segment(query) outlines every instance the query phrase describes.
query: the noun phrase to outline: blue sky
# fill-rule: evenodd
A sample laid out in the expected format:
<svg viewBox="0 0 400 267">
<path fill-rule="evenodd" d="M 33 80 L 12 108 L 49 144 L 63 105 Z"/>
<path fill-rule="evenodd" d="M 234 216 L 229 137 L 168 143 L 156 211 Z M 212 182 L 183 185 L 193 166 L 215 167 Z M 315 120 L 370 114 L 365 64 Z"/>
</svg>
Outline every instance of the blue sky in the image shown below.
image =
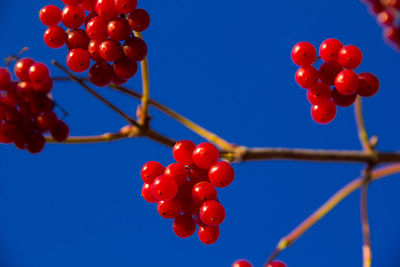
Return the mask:
<svg viewBox="0 0 400 267">
<path fill-rule="evenodd" d="M 10 267 L 119 266 L 162 267 L 199 266 L 229 266 L 237 258 L 246 258 L 261 267 L 278 241 L 343 185 L 359 175 L 362 165 L 273 161 L 235 164 L 236 178 L 232 185 L 217 192 L 228 213 L 218 242 L 210 246 L 203 245 L 196 236 L 183 240 L 172 233 L 171 222 L 159 216 L 155 207 L 140 198 L 142 182 L 139 175 L 140 168 L 146 161 L 157 160 L 167 165 L 173 161 L 171 150 L 146 139 L 134 139 L 105 144 L 79 145 L 48 145 L 40 155 L 33 155 L 10 146 L 0 145 L 0 265 Z M 383 43 L 381 30 L 361 2 L 356 0 L 260 1 L 231 1 L 140 0 L 139 6 L 147 9 L 152 17 L 152 24 L 144 34 L 149 47 L 149 54 L 152 96 L 156 99 L 234 143 L 251 146 L 360 149 L 351 108 L 340 108 L 335 122 L 324 126 L 318 125 L 311 120 L 304 90 L 295 85 L 294 76 L 297 67 L 290 61 L 290 50 L 295 43 L 305 40 L 317 45 L 329 37 L 339 38 L 343 43 L 359 45 L 365 58 L 358 71 L 375 73 L 381 81 L 381 91 L 374 97 L 363 102 L 368 131 L 379 136 L 379 149 L 396 151 L 400 145 L 397 121 L 399 92 L 398 87 L 399 54 Z M 312 267 L 361 266 L 361 236 L 359 212 L 359 192 L 355 192 L 279 257 L 293 267 Z M 55 50 L 46 47 L 42 39 L 45 28 L 38 19 L 38 10 L 47 3 L 62 6 L 61 1 L 0 0 L 0 24 L 2 28 L 1 57 L 17 52 L 26 45 L 31 48 L 25 55 L 47 63 L 53 58 L 65 64 L 66 48 Z M 374 266 L 397 267 L 399 263 L 400 216 L 398 212 L 400 177 L 394 176 L 372 184 L 369 199 Z M 74 83 L 64 83 L 55 85 L 54 94 L 57 100 L 69 113 L 67 120 L 73 135 L 88 135 L 114 131 L 125 125 L 124 121 Z M 153 128 L 176 139 L 190 139 L 198 143 L 203 140 L 152 108 Z M 101 87 L 100 92 L 134 116 L 137 102 Z M 128 83 L 130 88 L 140 89 L 139 74 Z M 53 76 L 62 74 L 52 67 Z"/>
</svg>

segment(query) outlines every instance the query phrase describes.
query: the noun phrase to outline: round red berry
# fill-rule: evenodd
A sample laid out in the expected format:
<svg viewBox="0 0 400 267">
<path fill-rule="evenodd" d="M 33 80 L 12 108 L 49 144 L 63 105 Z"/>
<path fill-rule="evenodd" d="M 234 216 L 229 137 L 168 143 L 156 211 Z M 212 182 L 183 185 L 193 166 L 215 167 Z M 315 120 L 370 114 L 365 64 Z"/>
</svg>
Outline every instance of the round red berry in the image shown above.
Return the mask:
<svg viewBox="0 0 400 267">
<path fill-rule="evenodd" d="M 99 47 L 101 43 L 101 41 L 91 40 L 89 43 L 88 48 L 88 52 L 91 59 L 95 61 L 101 61 L 103 60 L 100 54 Z"/>
<path fill-rule="evenodd" d="M 81 29 L 76 29 L 71 31 L 70 31 L 67 36 L 67 40 L 66 44 L 68 49 L 81 48 L 87 50 L 89 45 L 90 39 L 87 35 L 85 31 Z"/>
<path fill-rule="evenodd" d="M 122 57 L 116 61 L 115 62 L 113 65 L 113 69 L 115 74 L 120 78 L 126 80 L 127 80 L 133 77 L 136 73 L 138 69 L 138 64 L 129 60 L 125 57 Z"/>
<path fill-rule="evenodd" d="M 79 6 L 66 6 L 62 11 L 62 22 L 66 27 L 74 29 L 79 28 L 84 22 L 86 17 L 85 12 L 83 8 Z"/>
<path fill-rule="evenodd" d="M 142 9 L 137 9 L 130 13 L 128 20 L 130 26 L 134 31 L 141 32 L 145 30 L 149 27 L 150 23 L 150 16 L 146 10 Z"/>
<path fill-rule="evenodd" d="M 138 2 L 137 0 L 115 0 L 115 7 L 117 11 L 123 14 L 127 14 L 132 12 L 136 9 Z"/>
<path fill-rule="evenodd" d="M 332 92 L 332 99 L 337 106 L 344 107 L 348 107 L 352 105 L 355 101 L 357 96 L 357 92 L 352 95 L 343 95 L 339 93 L 335 88 Z"/>
<path fill-rule="evenodd" d="M 192 195 L 193 201 L 197 204 L 203 204 L 204 202 L 217 199 L 217 192 L 215 186 L 208 182 L 198 182 L 192 189 Z"/>
<path fill-rule="evenodd" d="M 28 137 L 27 142 L 27 150 L 31 153 L 35 154 L 41 152 L 43 149 L 45 145 L 45 140 L 43 136 L 39 133 L 34 133 Z"/>
<path fill-rule="evenodd" d="M 334 85 L 334 82 L 337 75 L 339 73 L 343 70 L 343 67 L 338 63 L 334 61 L 327 61 L 329 62 L 324 62 L 320 67 L 318 71 L 319 73 L 319 77 L 322 82 L 329 86 Z"/>
<path fill-rule="evenodd" d="M 105 86 L 111 83 L 111 82 L 113 78 L 114 74 L 112 66 L 107 63 L 103 61 L 102 61 L 95 63 L 89 70 L 88 79 L 95 85 L 101 87 Z"/>
<path fill-rule="evenodd" d="M 296 65 L 301 66 L 307 66 L 313 64 L 316 59 L 316 50 L 314 46 L 311 43 L 303 41 L 296 44 L 293 48 L 291 52 L 291 56 L 292 60 Z"/>
<path fill-rule="evenodd" d="M 108 20 L 103 17 L 99 16 L 93 17 L 95 18 L 90 19 L 86 26 L 86 30 L 87 34 L 91 40 L 102 41 L 107 39 L 108 35 L 107 29 L 108 21 Z"/>
<path fill-rule="evenodd" d="M 235 261 L 232 266 L 233 267 L 253 267 L 253 265 L 248 261 L 244 259 L 240 259 L 240 260 Z"/>
<path fill-rule="evenodd" d="M 163 217 L 167 219 L 172 219 L 177 217 L 181 213 L 182 209 L 180 201 L 176 198 L 173 198 L 173 199 L 166 201 L 159 201 L 157 206 L 157 210 L 159 214 Z"/>
<path fill-rule="evenodd" d="M 157 203 L 158 201 L 153 195 L 151 191 L 151 186 L 152 185 L 144 183 L 142 187 L 142 196 L 147 202 L 152 203 Z"/>
<path fill-rule="evenodd" d="M 116 41 L 112 40 L 106 40 L 102 42 L 99 47 L 99 51 L 101 56 L 105 61 L 109 61 L 112 62 L 118 60 L 122 55 L 122 48 L 120 43 Z"/>
<path fill-rule="evenodd" d="M 311 115 L 314 121 L 320 124 L 326 124 L 330 122 L 335 118 L 337 109 L 335 104 L 333 101 L 329 101 L 319 105 L 313 105 L 311 108 Z"/>
<path fill-rule="evenodd" d="M 233 180 L 235 175 L 233 167 L 227 162 L 223 161 L 220 161 L 211 166 L 211 167 L 208 173 L 208 177 L 211 183 L 217 187 L 225 187 L 231 184 Z"/>
<path fill-rule="evenodd" d="M 56 125 L 58 121 L 57 115 L 52 111 L 51 110 L 44 112 L 44 113 L 37 117 L 37 123 L 40 128 L 41 129 L 45 131 L 49 130 L 56 126 Z"/>
<path fill-rule="evenodd" d="M 358 90 L 358 94 L 361 96 L 365 97 L 369 97 L 374 95 L 378 92 L 380 85 L 380 83 L 377 77 L 371 73 L 362 73 L 358 75 L 360 83 Z"/>
<path fill-rule="evenodd" d="M 319 49 L 319 53 L 322 60 L 327 61 L 336 61 L 338 60 L 338 56 L 340 51 L 343 46 L 341 42 L 336 39 L 332 38 L 326 40 L 322 42 Z"/>
<path fill-rule="evenodd" d="M 58 26 L 51 26 L 45 31 L 44 36 L 44 40 L 47 46 L 49 46 L 51 48 L 58 48 L 62 47 L 65 43 L 67 38 L 67 35 L 63 28 L 62 28 Z"/>
<path fill-rule="evenodd" d="M 188 140 L 183 140 L 176 143 L 173 148 L 173 156 L 175 160 L 179 163 L 183 165 L 188 165 L 192 164 L 193 160 L 192 158 L 192 154 L 196 146 L 192 141 Z"/>
<path fill-rule="evenodd" d="M 39 13 L 39 17 L 42 23 L 47 26 L 53 26 L 58 25 L 61 20 L 61 11 L 57 6 L 53 5 L 47 5 L 41 9 Z"/>
<path fill-rule="evenodd" d="M 319 78 L 319 74 L 317 70 L 312 66 L 304 66 L 306 67 L 299 68 L 295 75 L 295 79 L 299 86 L 305 89 L 311 88 L 312 87 L 317 83 Z"/>
<path fill-rule="evenodd" d="M 314 105 L 317 105 L 322 104 L 328 101 L 330 101 L 331 97 L 331 88 L 327 85 L 321 82 L 318 82 L 314 87 L 310 88 L 307 92 L 307 98 L 310 103 Z"/>
<path fill-rule="evenodd" d="M 380 24 L 384 25 L 388 25 L 388 26 L 392 25 L 395 19 L 393 13 L 387 10 L 380 12 L 377 16 L 377 20 Z"/>
<path fill-rule="evenodd" d="M 198 230 L 198 236 L 201 242 L 208 245 L 211 244 L 215 243 L 218 239 L 219 238 L 220 230 L 218 226 L 213 227 L 207 226 L 200 226 Z"/>
<path fill-rule="evenodd" d="M 353 45 L 346 45 L 341 48 L 339 53 L 338 60 L 338 61 L 344 68 L 353 69 L 357 68 L 361 63 L 362 59 L 362 54 L 361 50 L 357 47 Z"/>
<path fill-rule="evenodd" d="M 165 175 L 161 175 L 154 179 L 154 180 L 152 184 L 152 190 L 153 194 L 158 200 L 162 200 L 164 201 L 169 200 L 173 198 L 177 195 L 178 191 L 178 187 L 176 182 L 174 178 Z"/>
<path fill-rule="evenodd" d="M 179 163 L 172 163 L 165 168 L 164 174 L 173 178 L 174 178 L 178 186 L 179 186 L 183 185 L 186 181 L 188 176 L 188 174 L 187 170 L 185 166 Z"/>
<path fill-rule="evenodd" d="M 357 92 L 359 85 L 360 81 L 357 74 L 354 71 L 350 70 L 343 70 L 336 76 L 335 81 L 335 87 L 338 91 L 340 93 L 344 95 L 351 95 Z"/>
<path fill-rule="evenodd" d="M 69 128 L 65 123 L 64 121 L 60 120 L 56 123 L 56 124 L 50 131 L 50 132 L 52 136 L 57 142 L 61 142 L 65 141 L 68 137 L 69 133 Z"/>
<path fill-rule="evenodd" d="M 29 68 L 35 63 L 33 59 L 29 58 L 23 58 L 19 60 L 18 60 L 15 65 L 14 68 L 14 72 L 17 77 L 22 81 L 29 81 L 29 76 L 28 71 L 29 73 Z"/>
<path fill-rule="evenodd" d="M 196 225 L 192 216 L 188 215 L 180 215 L 175 218 L 172 226 L 174 232 L 178 237 L 185 238 L 189 237 L 194 234 L 194 233 L 196 229 Z"/>
<path fill-rule="evenodd" d="M 12 143 L 15 135 L 16 129 L 16 128 L 14 125 L 6 123 L 0 123 L 0 143 L 9 144 L 7 143 Z"/>
<path fill-rule="evenodd" d="M 203 169 L 208 169 L 219 160 L 219 152 L 217 148 L 217 147 L 210 143 L 205 142 L 198 145 L 197 145 L 192 154 L 192 158 L 194 163 L 199 167 Z"/>
<path fill-rule="evenodd" d="M 144 182 L 150 184 L 152 184 L 155 178 L 164 174 L 165 169 L 163 165 L 160 163 L 156 161 L 150 161 L 146 163 L 145 163 L 141 169 L 141 177 Z"/>
<path fill-rule="evenodd" d="M 116 8 L 114 0 L 97 0 L 96 7 L 96 11 L 98 15 L 103 17 L 108 20 L 114 19 L 114 18 L 118 17 L 120 13 L 118 11 Z"/>
<path fill-rule="evenodd" d="M 28 72 L 29 80 L 32 82 L 39 83 L 48 79 L 49 77 L 49 70 L 47 66 L 43 63 L 39 62 L 31 65 Z"/>
<path fill-rule="evenodd" d="M 225 217 L 225 211 L 224 207 L 217 201 L 213 200 L 211 201 L 207 201 L 202 204 L 200 208 L 199 215 L 201 220 L 205 225 L 210 226 L 217 226 L 221 224 L 224 221 Z"/>
<path fill-rule="evenodd" d="M 114 40 L 118 41 L 122 41 L 127 39 L 131 36 L 132 32 L 127 20 L 124 18 L 116 18 L 108 23 L 107 30 L 109 37 Z"/>
<path fill-rule="evenodd" d="M 0 90 L 7 88 L 11 83 L 11 75 L 8 70 L 4 68 L 0 68 Z"/>
<path fill-rule="evenodd" d="M 89 68 L 90 64 L 90 59 L 88 51 L 84 49 L 80 48 L 73 48 L 68 54 L 66 60 L 67 65 L 72 71 L 77 72 L 83 72 L 87 70 Z"/>
<path fill-rule="evenodd" d="M 141 61 L 146 57 L 147 53 L 147 47 L 146 43 L 140 38 L 134 37 L 125 41 L 123 45 L 123 51 L 125 55 L 129 60 L 134 61 Z"/>
</svg>

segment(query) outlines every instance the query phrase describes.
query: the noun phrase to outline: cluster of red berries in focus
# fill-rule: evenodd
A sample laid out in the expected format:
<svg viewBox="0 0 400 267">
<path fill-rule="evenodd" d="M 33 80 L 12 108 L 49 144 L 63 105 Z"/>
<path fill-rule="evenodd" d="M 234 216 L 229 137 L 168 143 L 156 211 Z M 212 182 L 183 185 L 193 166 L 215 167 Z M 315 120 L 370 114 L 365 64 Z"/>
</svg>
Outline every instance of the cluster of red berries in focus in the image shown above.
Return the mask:
<svg viewBox="0 0 400 267">
<path fill-rule="evenodd" d="M 32 153 L 39 153 L 45 147 L 45 140 L 43 133 L 49 132 L 56 141 L 63 142 L 68 136 L 69 132 L 69 128 L 63 121 L 58 119 L 57 115 L 52 111 L 55 105 L 50 95 L 53 85 L 53 81 L 50 75 L 48 67 L 44 64 L 40 62 L 36 62 L 30 58 L 24 58 L 17 61 L 14 68 L 14 72 L 19 81 L 13 81 L 10 72 L 4 68 L 0 68 L 0 143 L 9 144 L 13 142 L 18 149 L 26 149 Z"/>
<path fill-rule="evenodd" d="M 372 15 L 376 16 L 377 21 L 383 28 L 383 34 L 385 39 L 397 49 L 400 50 L 400 26 L 399 22 L 400 6 L 400 0 L 361 0 L 367 5 L 369 10 L 372 14 Z"/>
<path fill-rule="evenodd" d="M 226 187 L 231 184 L 234 178 L 234 170 L 230 164 L 224 161 L 219 161 L 219 151 L 212 143 L 202 143 L 196 146 L 194 143 L 188 140 L 183 140 L 176 143 L 173 149 L 173 156 L 176 162 L 169 165 L 165 168 L 161 163 L 154 161 L 147 162 L 141 169 L 141 177 L 144 182 L 142 189 L 142 195 L 145 200 L 151 203 L 157 203 L 157 211 L 163 217 L 169 219 L 174 219 L 172 226 L 174 233 L 181 238 L 185 238 L 194 234 L 197 224 L 199 227 L 198 232 L 198 236 L 201 242 L 205 244 L 211 244 L 216 242 L 220 235 L 219 225 L 225 220 L 225 209 L 218 200 L 216 187 Z"/>
<path fill-rule="evenodd" d="M 343 45 L 338 39 L 327 39 L 321 43 L 319 50 L 319 57 L 323 61 L 318 70 L 312 65 L 317 61 L 317 52 L 315 47 L 309 42 L 299 42 L 292 48 L 291 57 L 294 63 L 301 67 L 296 71 L 295 79 L 299 86 L 307 90 L 307 98 L 311 105 L 311 115 L 314 121 L 321 124 L 325 124 L 330 122 L 335 118 L 337 110 L 336 106 L 345 107 L 351 106 L 355 101 L 358 95 L 364 97 L 369 97 L 375 95 L 379 88 L 379 81 L 377 77 L 370 73 L 362 73 L 358 74 L 353 70 L 361 64 L 362 58 L 362 53 L 359 48 L 353 45 Z"/>
<path fill-rule="evenodd" d="M 41 9 L 39 15 L 40 21 L 48 27 L 44 34 L 44 41 L 50 48 L 61 48 L 65 43 L 69 51 L 66 58 L 67 65 L 73 72 L 83 72 L 89 69 L 89 80 L 97 86 L 105 86 L 111 83 L 122 84 L 134 76 L 138 69 L 138 62 L 142 61 L 147 55 L 147 45 L 142 39 L 133 35 L 132 31 L 141 32 L 147 29 L 150 23 L 150 15 L 143 9 L 137 9 L 138 0 L 62 0 L 65 6 L 62 11 L 56 5 L 48 5 Z M 66 30 L 58 25 L 61 21 L 68 30 Z M 91 60 L 96 62 L 90 68 Z"/>
<path fill-rule="evenodd" d="M 244 259 L 240 259 L 240 260 L 235 261 L 232 266 L 233 267 L 253 267 L 253 265 L 248 261 Z M 271 263 L 266 267 L 287 267 L 287 265 L 281 261 L 275 261 Z"/>
</svg>

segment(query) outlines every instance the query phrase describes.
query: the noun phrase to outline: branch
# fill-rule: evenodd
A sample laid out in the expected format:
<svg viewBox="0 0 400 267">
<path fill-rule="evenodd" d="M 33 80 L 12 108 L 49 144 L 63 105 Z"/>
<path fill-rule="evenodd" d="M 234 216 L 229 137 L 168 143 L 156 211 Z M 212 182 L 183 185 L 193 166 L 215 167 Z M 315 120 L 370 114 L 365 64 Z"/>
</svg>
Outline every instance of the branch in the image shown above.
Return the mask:
<svg viewBox="0 0 400 267">
<path fill-rule="evenodd" d="M 363 236 L 363 245 L 362 249 L 363 257 L 363 267 L 371 267 L 372 257 L 371 245 L 370 230 L 368 217 L 367 198 L 368 188 L 369 182 L 364 181 L 362 186 L 361 193 L 361 224 Z"/>
<path fill-rule="evenodd" d="M 308 230 L 326 215 L 344 199 L 364 184 L 364 177 L 359 177 L 346 185 L 336 193 L 327 201 L 319 208 L 298 226 L 287 235 L 281 239 L 276 248 L 267 261 L 265 265 L 267 267 L 269 263 L 271 263 L 279 253 L 285 249 L 290 246 Z M 375 181 L 390 175 L 392 175 L 400 172 L 400 164 L 393 164 L 375 170 L 371 172 L 371 181 Z"/>
<path fill-rule="evenodd" d="M 360 141 L 361 144 L 364 150 L 370 153 L 372 153 L 373 149 L 370 143 L 366 129 L 364 119 L 362 108 L 362 104 L 361 97 L 357 95 L 356 101 L 354 107 L 354 112 L 357 126 L 358 130 L 358 134 Z"/>
</svg>

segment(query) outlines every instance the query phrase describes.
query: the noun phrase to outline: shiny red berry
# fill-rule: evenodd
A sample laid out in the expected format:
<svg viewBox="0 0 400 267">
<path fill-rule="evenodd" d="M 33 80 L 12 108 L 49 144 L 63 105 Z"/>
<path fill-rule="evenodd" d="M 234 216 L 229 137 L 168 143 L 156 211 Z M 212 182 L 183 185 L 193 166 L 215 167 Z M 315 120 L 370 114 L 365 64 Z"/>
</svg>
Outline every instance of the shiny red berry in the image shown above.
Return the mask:
<svg viewBox="0 0 400 267">
<path fill-rule="evenodd" d="M 357 74 L 354 71 L 350 70 L 344 70 L 338 74 L 335 79 L 335 87 L 338 91 L 340 93 L 344 95 L 351 95 L 357 92 L 359 85 L 360 81 Z"/>
<path fill-rule="evenodd" d="M 314 46 L 311 43 L 303 41 L 296 44 L 293 48 L 291 52 L 291 56 L 292 60 L 296 65 L 301 66 L 308 66 L 312 64 L 316 59 L 316 50 Z"/>
<path fill-rule="evenodd" d="M 58 120 L 57 116 L 53 111 L 49 110 L 37 117 L 37 123 L 40 128 L 41 129 L 45 131 L 49 130 L 56 126 Z"/>
<path fill-rule="evenodd" d="M 115 62 L 113 65 L 113 69 L 115 74 L 120 78 L 126 80 L 127 80 L 133 77 L 136 73 L 138 69 L 138 64 L 129 60 L 125 57 L 122 57 L 116 61 Z"/>
<path fill-rule="evenodd" d="M 142 9 L 137 9 L 130 13 L 128 20 L 130 26 L 134 31 L 141 32 L 145 30 L 149 27 L 150 23 L 150 16 L 146 10 Z"/>
<path fill-rule="evenodd" d="M 97 0 L 96 7 L 96 11 L 99 16 L 103 17 L 108 20 L 114 19 L 114 18 L 118 17 L 120 13 L 116 8 L 114 0 Z"/>
<path fill-rule="evenodd" d="M 392 25 L 395 19 L 393 13 L 387 10 L 380 12 L 377 16 L 377 20 L 380 24 L 384 25 L 388 25 L 388 26 Z"/>
<path fill-rule="evenodd" d="M 313 105 L 311 108 L 311 115 L 314 121 L 320 124 L 326 124 L 330 122 L 335 118 L 337 109 L 335 104 L 333 101 L 329 101 L 319 105 Z"/>
<path fill-rule="evenodd" d="M 103 61 L 102 61 L 95 63 L 89 70 L 88 79 L 95 85 L 101 87 L 105 86 L 111 83 L 111 82 L 113 78 L 114 74 L 112 66 L 107 63 Z"/>
<path fill-rule="evenodd" d="M 334 85 L 334 82 L 337 75 L 339 73 L 343 70 L 343 68 L 340 64 L 335 61 L 327 61 L 329 62 L 324 62 L 320 67 L 318 71 L 319 73 L 319 77 L 322 82 L 329 86 Z"/>
<path fill-rule="evenodd" d="M 39 133 L 34 133 L 28 137 L 27 142 L 27 150 L 31 153 L 35 154 L 41 152 L 43 149 L 45 145 L 45 140 L 43 136 Z"/>
<path fill-rule="evenodd" d="M 155 197 L 159 200 L 163 200 L 164 201 L 172 199 L 177 195 L 178 191 L 178 187 L 176 182 L 174 178 L 164 175 L 162 175 L 156 178 L 155 178 L 152 184 L 152 192 Z"/>
<path fill-rule="evenodd" d="M 0 90 L 7 88 L 11 83 L 11 75 L 8 70 L 4 68 L 0 68 Z"/>
<path fill-rule="evenodd" d="M 306 67 L 299 68 L 295 75 L 295 79 L 299 86 L 305 89 L 311 88 L 312 87 L 317 83 L 319 78 L 319 74 L 317 70 L 312 66 L 304 66 Z"/>
<path fill-rule="evenodd" d="M 50 130 L 50 132 L 52 136 L 57 142 L 61 142 L 65 141 L 68 137 L 69 133 L 69 128 L 65 123 L 64 121 L 60 120 L 59 120 L 55 126 Z"/>
<path fill-rule="evenodd" d="M 225 217 L 225 210 L 223 206 L 217 201 L 213 200 L 211 201 L 207 201 L 202 204 L 200 208 L 199 215 L 201 220 L 205 225 L 210 226 L 217 226 L 221 224 L 224 221 Z"/>
<path fill-rule="evenodd" d="M 48 79 L 49 77 L 49 70 L 47 66 L 43 63 L 39 62 L 31 65 L 28 72 L 29 80 L 32 82 L 39 83 Z"/>
<path fill-rule="evenodd" d="M 33 59 L 29 58 L 23 58 L 19 60 L 18 60 L 15 65 L 14 68 L 14 72 L 17 77 L 22 81 L 29 81 L 29 76 L 28 71 L 29 73 L 29 68 L 35 63 Z"/>
<path fill-rule="evenodd" d="M 219 238 L 220 230 L 218 226 L 213 227 L 207 226 L 200 226 L 198 230 L 198 236 L 201 242 L 208 245 L 211 244 L 215 243 L 218 239 Z"/>
<path fill-rule="evenodd" d="M 178 237 L 185 238 L 189 237 L 194 234 L 194 233 L 196 229 L 196 225 L 192 216 L 188 215 L 180 215 L 175 218 L 175 219 L 172 226 L 174 232 Z"/>
<path fill-rule="evenodd" d="M 338 61 L 344 68 L 353 69 L 357 68 L 361 63 L 362 59 L 362 54 L 361 50 L 357 47 L 353 45 L 346 45 L 341 48 L 339 53 L 338 60 Z"/>
<path fill-rule="evenodd" d="M 62 47 L 65 43 L 67 39 L 67 35 L 64 29 L 59 26 L 51 26 L 45 31 L 44 36 L 44 40 L 47 46 L 51 48 L 58 48 Z"/>
<path fill-rule="evenodd" d="M 53 26 L 58 25 L 61 20 L 61 11 L 57 6 L 53 5 L 47 5 L 41 9 L 39 13 L 39 17 L 42 23 L 47 26 Z"/>
<path fill-rule="evenodd" d="M 164 174 L 165 169 L 164 166 L 160 163 L 156 161 L 150 161 L 146 163 L 145 163 L 141 169 L 141 174 L 140 174 L 143 181 L 148 184 L 152 184 L 155 178 Z"/>
<path fill-rule="evenodd" d="M 157 206 L 157 210 L 159 214 L 163 217 L 167 219 L 172 219 L 177 217 L 181 213 L 182 209 L 180 201 L 176 198 L 173 198 L 173 199 L 166 201 L 159 201 Z"/>
<path fill-rule="evenodd" d="M 73 48 L 68 54 L 66 60 L 67 65 L 72 71 L 77 72 L 83 72 L 87 70 L 89 68 L 90 64 L 90 59 L 88 51 L 84 49 L 80 48 Z"/>
<path fill-rule="evenodd" d="M 233 167 L 229 163 L 224 161 L 220 161 L 211 166 L 211 167 L 208 173 L 208 177 L 211 183 L 217 187 L 225 187 L 231 184 L 233 180 L 235 175 Z"/>
<path fill-rule="evenodd" d="M 106 40 L 102 42 L 99 47 L 99 51 L 102 58 L 106 61 L 112 62 L 118 60 L 122 55 L 122 48 L 120 43 L 116 41 L 112 40 Z"/>
<path fill-rule="evenodd" d="M 174 178 L 178 186 L 178 187 L 182 185 L 186 182 L 188 175 L 188 174 L 187 170 L 185 166 L 179 163 L 172 163 L 165 168 L 164 174 L 173 178 Z"/>
<path fill-rule="evenodd" d="M 357 96 L 357 92 L 352 95 L 343 95 L 339 93 L 335 88 L 332 92 L 332 99 L 334 103 L 338 106 L 343 107 L 348 107 L 352 105 L 355 101 Z"/>
<path fill-rule="evenodd" d="M 210 143 L 205 142 L 198 145 L 197 145 L 192 154 L 192 158 L 194 163 L 199 167 L 203 169 L 208 169 L 219 160 L 219 151 L 216 146 Z"/>
<path fill-rule="evenodd" d="M 158 201 L 153 195 L 151 191 L 151 186 L 152 185 L 144 183 L 142 187 L 142 191 L 141 195 L 147 202 L 152 203 L 157 203 Z"/>
<path fill-rule="evenodd" d="M 147 47 L 146 43 L 140 38 L 135 37 L 128 39 L 123 45 L 123 51 L 125 55 L 129 60 L 138 62 L 143 60 L 147 55 Z"/>
<path fill-rule="evenodd" d="M 67 36 L 67 40 L 66 44 L 68 49 L 81 48 L 87 50 L 89 45 L 90 39 L 87 35 L 85 31 L 81 29 L 76 29 L 71 31 L 70 31 Z"/>
<path fill-rule="evenodd" d="M 132 12 L 136 9 L 138 2 L 137 0 L 114 0 L 115 4 L 115 7 L 117 11 L 123 14 L 127 14 Z"/>
<path fill-rule="evenodd" d="M 90 39 L 98 41 L 102 41 L 107 39 L 108 35 L 107 30 L 108 20 L 103 17 L 99 16 L 98 16 L 89 20 L 89 21 L 86 26 L 86 32 Z"/>
<path fill-rule="evenodd" d="M 132 32 L 127 20 L 124 18 L 116 18 L 108 23 L 107 30 L 109 37 L 114 40 L 118 41 L 122 41 L 127 39 L 131 36 Z"/>
<path fill-rule="evenodd" d="M 101 61 L 103 60 L 100 54 L 99 47 L 101 43 L 101 41 L 91 40 L 89 43 L 88 48 L 88 52 L 91 59 L 95 61 Z"/>
<path fill-rule="evenodd" d="M 248 261 L 244 259 L 242 259 L 235 261 L 232 265 L 232 267 L 253 267 L 253 265 Z"/>
<path fill-rule="evenodd" d="M 192 141 L 188 140 L 183 140 L 176 143 L 173 148 L 173 156 L 175 160 L 179 163 L 183 165 L 188 165 L 192 164 L 193 160 L 192 158 L 192 154 L 196 146 Z"/>
<path fill-rule="evenodd" d="M 79 28 L 84 22 L 86 17 L 85 12 L 83 8 L 79 6 L 66 6 L 62 11 L 62 22 L 66 27 L 74 29 Z"/>
<path fill-rule="evenodd" d="M 321 82 L 318 82 L 314 87 L 310 88 L 307 92 L 307 98 L 310 103 L 314 105 L 317 105 L 322 104 L 328 101 L 330 101 L 331 97 L 331 88 L 327 85 Z"/>
<path fill-rule="evenodd" d="M 359 95 L 365 97 L 369 97 L 374 95 L 378 92 L 380 85 L 380 83 L 377 77 L 371 73 L 362 73 L 358 75 L 360 83 L 359 85 L 358 92 Z"/>
<path fill-rule="evenodd" d="M 199 205 L 204 203 L 204 202 L 217 199 L 217 192 L 215 186 L 208 182 L 198 182 L 192 189 L 192 197 L 194 202 Z"/>
<path fill-rule="evenodd" d="M 319 53 L 322 60 L 327 61 L 337 61 L 339 53 L 343 45 L 339 40 L 332 38 L 326 40 L 322 42 L 319 49 Z"/>
</svg>

